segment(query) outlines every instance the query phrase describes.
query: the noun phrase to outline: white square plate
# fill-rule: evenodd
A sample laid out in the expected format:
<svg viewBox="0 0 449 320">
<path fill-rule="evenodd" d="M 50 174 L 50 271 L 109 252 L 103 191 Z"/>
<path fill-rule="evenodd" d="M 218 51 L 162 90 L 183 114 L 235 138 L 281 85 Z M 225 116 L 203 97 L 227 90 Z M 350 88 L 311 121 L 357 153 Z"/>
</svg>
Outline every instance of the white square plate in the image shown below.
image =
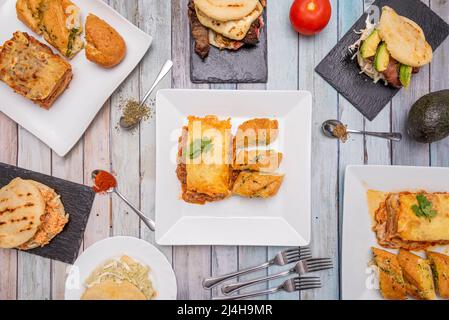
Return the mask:
<svg viewBox="0 0 449 320">
<path fill-rule="evenodd" d="M 217 90 L 160 90 L 157 95 L 156 118 L 157 129 L 156 202 L 156 242 L 162 245 L 243 245 L 276 246 L 295 246 L 308 244 L 310 239 L 311 219 L 310 201 L 311 123 L 312 98 L 310 93 L 305 91 L 239 91 Z M 284 183 L 276 196 L 269 199 L 247 199 L 235 196 L 225 200 L 200 206 L 186 203 L 181 198 L 181 187 L 176 175 L 176 156 L 179 137 L 189 115 L 201 116 L 215 115 L 221 119 L 232 118 L 233 133 L 237 132 L 237 126 L 244 121 L 254 118 L 276 118 L 279 122 L 279 137 L 270 147 L 285 154 L 279 170 L 285 174 Z"/>
<path fill-rule="evenodd" d="M 342 298 L 346 300 L 377 300 L 382 298 L 378 289 L 378 280 L 373 268 L 368 266 L 372 258 L 371 246 L 384 249 L 378 245 L 375 235 L 371 228 L 372 219 L 369 214 L 366 193 L 369 189 L 387 192 L 414 191 L 425 190 L 429 192 L 449 192 L 449 168 L 425 167 L 381 166 L 348 166 L 345 175 L 343 230 L 342 266 Z M 447 248 L 441 247 L 437 251 L 447 252 Z M 398 250 L 387 250 L 394 253 Z"/>
<path fill-rule="evenodd" d="M 4 83 L 0 81 L 0 110 L 44 142 L 60 156 L 64 156 L 76 144 L 106 100 L 125 79 L 140 61 L 150 46 L 152 38 L 124 18 L 101 0 L 74 0 L 73 2 L 80 8 L 83 24 L 88 14 L 92 13 L 103 19 L 116 29 L 126 41 L 127 51 L 125 59 L 117 66 L 111 69 L 104 69 L 86 59 L 84 50 L 78 53 L 73 59 L 69 61 L 72 66 L 74 76 L 68 88 L 55 102 L 49 111 L 42 108 L 16 93 Z M 15 31 L 23 31 L 48 45 L 46 41 L 34 33 L 16 18 L 15 0 L 0 0 L 0 44 L 11 38 Z M 52 48 L 53 52 L 57 53 L 56 49 Z"/>
</svg>

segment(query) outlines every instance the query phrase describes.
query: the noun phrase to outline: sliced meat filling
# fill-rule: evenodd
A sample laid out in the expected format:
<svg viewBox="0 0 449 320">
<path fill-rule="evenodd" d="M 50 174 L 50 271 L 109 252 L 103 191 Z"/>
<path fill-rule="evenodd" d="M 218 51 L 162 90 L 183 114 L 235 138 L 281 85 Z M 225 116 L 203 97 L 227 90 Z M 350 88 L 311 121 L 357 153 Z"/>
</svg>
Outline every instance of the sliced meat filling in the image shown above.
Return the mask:
<svg viewBox="0 0 449 320">
<path fill-rule="evenodd" d="M 209 37 L 209 32 L 207 28 L 201 24 L 197 16 L 193 0 L 189 0 L 188 13 L 193 37 L 195 41 L 195 52 L 203 59 L 207 57 L 209 53 L 210 48 Z"/>
</svg>

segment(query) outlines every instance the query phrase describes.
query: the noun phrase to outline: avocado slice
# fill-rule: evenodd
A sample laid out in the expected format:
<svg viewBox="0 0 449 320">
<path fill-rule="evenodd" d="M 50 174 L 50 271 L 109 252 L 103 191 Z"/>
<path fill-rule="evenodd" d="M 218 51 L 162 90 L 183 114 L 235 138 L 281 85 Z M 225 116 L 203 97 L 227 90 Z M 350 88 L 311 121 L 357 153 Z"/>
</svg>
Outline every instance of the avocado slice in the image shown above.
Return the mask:
<svg viewBox="0 0 449 320">
<path fill-rule="evenodd" d="M 363 42 L 360 49 L 361 54 L 364 59 L 366 59 L 370 57 L 373 57 L 376 53 L 377 48 L 381 40 L 378 30 L 374 30 Z"/>
<path fill-rule="evenodd" d="M 375 56 L 374 65 L 375 69 L 379 72 L 382 72 L 386 70 L 389 64 L 390 60 L 390 54 L 387 48 L 386 42 L 382 42 L 380 46 L 378 48 Z"/>
<path fill-rule="evenodd" d="M 399 79 L 401 83 L 405 88 L 409 87 L 411 80 L 413 68 L 410 66 L 405 65 L 401 64 L 400 66 Z"/>
<path fill-rule="evenodd" d="M 432 143 L 443 139 L 449 136 L 449 91 L 448 89 L 431 93 L 424 96 L 415 103 L 410 110 L 406 126 L 406 129 L 409 136 L 418 142 L 425 143 Z"/>
</svg>

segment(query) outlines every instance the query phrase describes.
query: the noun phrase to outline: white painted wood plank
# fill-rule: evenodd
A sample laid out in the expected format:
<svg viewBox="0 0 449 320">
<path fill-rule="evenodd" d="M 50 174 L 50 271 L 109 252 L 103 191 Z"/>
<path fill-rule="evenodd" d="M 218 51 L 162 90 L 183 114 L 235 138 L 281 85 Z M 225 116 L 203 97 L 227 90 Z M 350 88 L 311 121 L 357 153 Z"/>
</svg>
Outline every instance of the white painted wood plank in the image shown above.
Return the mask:
<svg viewBox="0 0 449 320">
<path fill-rule="evenodd" d="M 19 252 L 18 257 L 18 299 L 23 299 L 27 300 L 34 299 L 38 300 L 51 298 L 51 271 L 50 260 L 24 252 Z M 18 142 L 19 142 L 18 157 L 18 166 L 46 174 L 51 174 L 51 150 L 39 140 L 23 128 L 19 127 Z"/>
<path fill-rule="evenodd" d="M 17 279 L 17 250 L 0 249 L 0 300 L 7 300 L 16 299 Z M 1 148 L 0 155 L 0 162 L 16 165 L 17 159 L 17 135 L 18 129 L 17 124 L 0 112 L 0 144 Z"/>
<path fill-rule="evenodd" d="M 268 72 L 269 76 L 267 86 L 267 90 L 296 90 L 298 86 L 298 35 L 292 28 L 287 15 L 290 9 L 291 1 L 267 1 L 267 7 L 268 21 L 267 25 L 268 45 Z M 275 300 L 280 299 L 285 300 L 290 299 L 295 300 L 299 300 L 299 293 L 289 294 L 291 293 L 279 293 L 267 297 L 271 300 Z M 268 258 L 285 249 L 281 247 L 268 247 Z M 268 274 L 274 274 L 285 270 L 286 268 L 273 267 L 268 270 Z M 281 284 L 285 279 L 270 281 L 268 286 L 272 287 Z M 284 156 L 288 157 L 288 153 Z"/>
<path fill-rule="evenodd" d="M 209 299 L 212 293 L 203 289 L 201 283 L 203 278 L 211 274 L 211 246 L 190 246 L 188 247 L 181 246 L 173 248 L 173 264 L 178 280 L 178 299 Z M 195 85 L 190 82 L 190 51 L 189 47 L 190 31 L 187 13 L 188 0 L 171 0 L 172 8 L 172 58 L 174 65 L 172 72 L 172 87 L 177 88 L 200 88 L 207 89 L 208 85 Z"/>
<path fill-rule="evenodd" d="M 137 67 L 111 97 L 111 151 L 112 171 L 116 176 L 118 184 L 118 190 L 132 203 L 139 208 L 140 204 L 140 191 L 139 154 L 140 150 L 139 139 L 139 132 L 131 132 L 123 130 L 119 130 L 115 128 L 119 122 L 122 112 L 119 108 L 124 101 L 131 98 L 139 100 L 139 70 Z M 113 235 L 119 235 L 139 237 L 139 218 L 121 199 L 113 195 L 112 198 L 112 212 L 113 224 L 112 222 Z M 136 1 L 124 1 L 114 0 L 110 2 L 111 6 L 132 23 L 137 24 L 138 5 Z"/>
<path fill-rule="evenodd" d="M 151 86 L 165 60 L 171 57 L 171 1 L 153 1 L 139 0 L 139 27 L 153 37 L 153 42 L 149 53 L 145 56 L 140 65 L 140 96 L 143 97 Z M 171 75 L 169 74 L 158 87 L 147 102 L 152 109 L 153 115 L 151 120 L 141 122 L 140 143 L 141 206 L 144 213 L 154 220 L 155 218 L 155 194 L 156 162 L 156 126 L 154 114 L 154 103 L 157 90 L 161 88 L 171 88 Z M 143 239 L 155 244 L 154 233 L 147 228 L 145 224 L 141 223 L 141 235 Z M 170 261 L 172 260 L 172 248 L 168 246 L 159 247 Z"/>
<path fill-rule="evenodd" d="M 447 39 L 440 48 L 435 51 L 430 73 L 430 81 L 431 91 L 437 91 L 449 88 L 449 75 L 448 71 L 449 59 L 449 39 Z M 431 161 L 433 166 L 449 166 L 449 140 L 448 138 L 441 141 L 431 144 Z M 449 2 L 445 1 L 430 1 L 431 8 L 436 12 L 447 22 L 449 19 Z"/>
<path fill-rule="evenodd" d="M 393 100 L 392 105 L 392 130 L 404 133 L 404 139 L 398 144 L 393 144 L 392 148 L 393 152 L 392 156 L 394 165 L 409 165 L 428 166 L 430 162 L 429 149 L 429 144 L 422 144 L 411 140 L 405 133 L 405 124 L 410 109 L 414 102 L 422 96 L 429 92 L 429 66 L 424 66 L 418 74 L 414 74 L 409 89 L 402 89 Z M 428 5 L 429 1 L 422 1 Z"/>
<path fill-rule="evenodd" d="M 83 183 L 83 142 L 81 139 L 70 152 L 69 154 L 62 158 L 57 155 L 53 152 L 52 155 L 52 174 L 59 178 L 79 183 Z M 51 263 L 51 274 L 52 294 L 51 298 L 54 300 L 64 300 L 65 281 L 67 268 L 71 265 L 53 260 Z M 68 212 L 69 216 L 72 213 Z"/>
<path fill-rule="evenodd" d="M 84 183 L 87 185 L 92 185 L 91 178 L 91 172 L 97 169 L 110 170 L 110 148 L 109 144 L 110 130 L 110 103 L 108 101 L 97 115 L 93 122 L 84 135 Z M 111 211 L 111 195 L 96 195 L 84 236 L 83 247 L 84 249 L 98 241 L 108 237 L 111 231 L 112 226 Z"/>
<path fill-rule="evenodd" d="M 299 46 L 299 88 L 311 91 L 314 99 L 313 103 L 312 162 L 312 238 L 311 245 L 314 255 L 333 258 L 334 264 L 338 266 L 338 201 L 337 197 L 338 189 L 338 141 L 324 138 L 320 130 L 321 122 L 338 117 L 337 106 L 337 92 L 326 82 L 313 71 L 315 67 L 333 47 L 337 42 L 338 33 L 337 8 L 337 0 L 332 0 L 331 4 L 334 12 L 326 29 L 320 34 L 314 37 L 300 37 Z M 339 289 L 338 268 L 321 275 L 321 278 L 325 286 L 321 289 L 301 293 L 302 299 L 337 299 L 339 295 Z"/>
</svg>

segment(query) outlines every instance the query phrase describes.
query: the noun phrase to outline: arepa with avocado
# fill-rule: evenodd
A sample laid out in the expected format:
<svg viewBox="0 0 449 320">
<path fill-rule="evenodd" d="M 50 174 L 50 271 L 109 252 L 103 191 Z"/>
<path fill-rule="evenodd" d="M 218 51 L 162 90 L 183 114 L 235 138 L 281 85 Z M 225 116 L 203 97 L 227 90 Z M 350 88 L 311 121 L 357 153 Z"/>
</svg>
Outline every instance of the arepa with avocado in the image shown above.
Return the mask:
<svg viewBox="0 0 449 320">
<path fill-rule="evenodd" d="M 426 40 L 425 34 L 423 30 L 417 23 L 406 17 L 400 15 L 393 9 L 387 6 L 383 6 L 379 23 L 373 24 L 368 16 L 366 23 L 366 28 L 360 31 L 361 35 L 357 42 L 350 46 L 350 50 L 355 53 L 354 55 L 361 69 L 361 72 L 373 79 L 375 83 L 382 80 L 385 84 L 396 88 L 409 87 L 412 80 L 412 75 L 419 72 L 420 68 L 430 63 L 433 57 L 433 51 L 431 46 Z"/>
</svg>

